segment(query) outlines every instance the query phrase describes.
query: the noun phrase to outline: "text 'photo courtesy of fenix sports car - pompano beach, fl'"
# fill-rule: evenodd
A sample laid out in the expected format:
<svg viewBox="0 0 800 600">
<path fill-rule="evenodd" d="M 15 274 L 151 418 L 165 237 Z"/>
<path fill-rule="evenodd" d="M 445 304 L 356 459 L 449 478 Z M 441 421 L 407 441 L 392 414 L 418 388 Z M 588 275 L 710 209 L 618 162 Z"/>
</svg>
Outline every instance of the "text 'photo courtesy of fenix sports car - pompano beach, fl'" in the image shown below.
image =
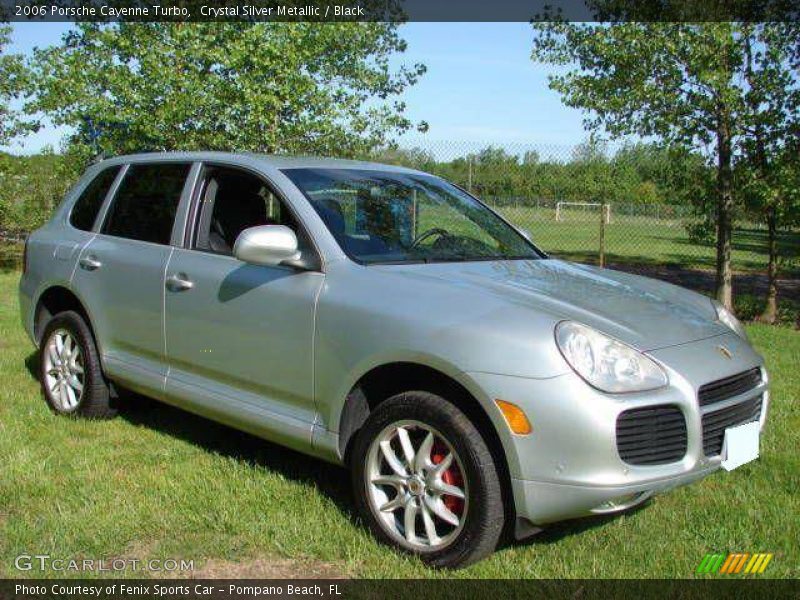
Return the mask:
<svg viewBox="0 0 800 600">
<path fill-rule="evenodd" d="M 117 389 L 126 388 L 350 469 L 357 510 L 378 539 L 440 568 L 465 566 L 493 553 L 505 527 L 521 539 L 558 520 L 628 510 L 656 494 L 756 459 L 769 401 L 767 372 L 735 316 L 710 298 L 660 281 L 550 258 L 524 233 L 463 189 L 418 170 L 369 162 L 206 152 L 125 155 L 93 164 L 46 223 L 27 238 L 19 294 L 23 326 L 40 350 L 39 368 L 44 398 L 55 413 L 93 418 L 114 417 Z"/>
</svg>

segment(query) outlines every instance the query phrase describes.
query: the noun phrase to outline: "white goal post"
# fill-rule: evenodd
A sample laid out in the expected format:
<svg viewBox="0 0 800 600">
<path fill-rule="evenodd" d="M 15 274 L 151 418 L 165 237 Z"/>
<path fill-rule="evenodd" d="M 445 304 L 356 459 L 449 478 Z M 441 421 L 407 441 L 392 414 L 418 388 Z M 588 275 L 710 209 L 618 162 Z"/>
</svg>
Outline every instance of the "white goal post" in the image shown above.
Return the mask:
<svg viewBox="0 0 800 600">
<path fill-rule="evenodd" d="M 605 211 L 605 223 L 611 223 L 611 204 L 607 203 L 576 202 L 575 202 L 560 201 L 556 203 L 555 221 L 563 221 L 563 208 L 570 206 L 595 207 L 601 207 L 601 210 Z"/>
</svg>

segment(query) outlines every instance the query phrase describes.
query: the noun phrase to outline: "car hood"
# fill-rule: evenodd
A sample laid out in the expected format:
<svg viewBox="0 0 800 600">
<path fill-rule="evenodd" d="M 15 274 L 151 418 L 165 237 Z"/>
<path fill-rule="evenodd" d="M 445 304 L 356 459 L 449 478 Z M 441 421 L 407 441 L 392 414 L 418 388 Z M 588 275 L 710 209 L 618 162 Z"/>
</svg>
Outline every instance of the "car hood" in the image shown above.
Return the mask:
<svg viewBox="0 0 800 600">
<path fill-rule="evenodd" d="M 448 287 L 483 294 L 547 312 L 557 319 L 571 319 L 593 327 L 642 351 L 652 350 L 699 340 L 729 332 L 728 328 L 716 320 L 716 311 L 707 297 L 667 283 L 627 273 L 550 259 L 527 261 L 499 261 L 383 266 L 382 270 L 390 269 L 397 276 L 411 280 L 446 283 Z M 465 302 L 477 300 L 471 293 L 459 297 L 458 301 Z"/>
</svg>

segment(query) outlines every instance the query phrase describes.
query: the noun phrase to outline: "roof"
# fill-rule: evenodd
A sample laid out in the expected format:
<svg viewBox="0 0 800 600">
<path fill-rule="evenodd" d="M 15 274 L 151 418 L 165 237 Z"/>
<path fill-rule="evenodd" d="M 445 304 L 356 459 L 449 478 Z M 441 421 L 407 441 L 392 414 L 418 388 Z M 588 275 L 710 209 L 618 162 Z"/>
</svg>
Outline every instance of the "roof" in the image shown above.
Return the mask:
<svg viewBox="0 0 800 600">
<path fill-rule="evenodd" d="M 302 168 L 324 168 L 377 170 L 416 173 L 420 171 L 403 167 L 373 162 L 309 156 L 291 156 L 250 153 L 238 153 L 207 151 L 194 151 L 190 152 L 161 152 L 143 153 L 119 156 L 103 160 L 104 164 L 111 164 L 165 160 L 216 161 L 220 160 L 247 163 L 257 162 L 269 167 L 277 169 Z"/>
</svg>

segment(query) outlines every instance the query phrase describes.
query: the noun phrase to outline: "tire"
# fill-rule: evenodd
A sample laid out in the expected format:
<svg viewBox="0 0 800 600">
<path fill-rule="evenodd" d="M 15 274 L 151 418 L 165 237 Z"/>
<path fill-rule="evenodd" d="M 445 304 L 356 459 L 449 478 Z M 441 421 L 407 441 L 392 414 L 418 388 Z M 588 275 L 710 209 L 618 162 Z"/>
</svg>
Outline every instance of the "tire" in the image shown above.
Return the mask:
<svg viewBox="0 0 800 600">
<path fill-rule="evenodd" d="M 93 335 L 90 329 L 81 315 L 73 311 L 66 311 L 57 314 L 50 319 L 45 328 L 39 354 L 40 380 L 44 397 L 48 405 L 54 413 L 93 419 L 106 419 L 116 417 L 117 411 L 111 402 L 109 386 L 103 374 Z M 59 352 L 59 348 L 66 348 L 66 352 Z"/>
<path fill-rule="evenodd" d="M 359 513 L 377 539 L 393 547 L 418 556 L 430 566 L 441 568 L 458 568 L 479 561 L 495 550 L 504 527 L 504 507 L 498 470 L 484 439 L 466 415 L 444 398 L 428 392 L 414 391 L 392 396 L 373 410 L 356 436 L 351 457 L 352 484 Z M 408 458 L 408 441 L 414 451 L 411 462 Z"/>
</svg>

